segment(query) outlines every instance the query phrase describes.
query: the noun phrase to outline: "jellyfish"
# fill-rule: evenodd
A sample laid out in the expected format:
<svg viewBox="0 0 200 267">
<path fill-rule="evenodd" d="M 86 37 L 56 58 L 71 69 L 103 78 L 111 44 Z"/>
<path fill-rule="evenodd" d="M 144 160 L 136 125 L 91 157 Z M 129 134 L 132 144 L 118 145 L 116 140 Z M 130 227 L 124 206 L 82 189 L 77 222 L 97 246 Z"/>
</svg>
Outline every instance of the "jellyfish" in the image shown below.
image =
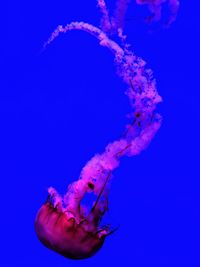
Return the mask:
<svg viewBox="0 0 200 267">
<path fill-rule="evenodd" d="M 162 101 L 161 96 L 157 93 L 156 83 L 151 69 L 146 68 L 146 62 L 130 50 L 130 45 L 126 43 L 126 38 L 120 24 L 117 30 L 118 39 L 120 43 L 113 41 L 111 37 L 113 33 L 110 16 L 104 0 L 98 0 L 98 5 L 103 15 L 100 28 L 84 22 L 72 22 L 64 26 L 58 26 L 45 45 L 45 47 L 61 34 L 73 30 L 79 30 L 87 32 L 96 38 L 101 46 L 105 47 L 111 51 L 116 67 L 116 72 L 127 86 L 125 93 L 129 99 L 132 110 L 128 116 L 130 120 L 120 138 L 107 145 L 103 153 L 97 153 L 88 161 L 81 171 L 78 180 L 69 185 L 66 193 L 62 197 L 52 186 L 48 190 L 48 196 L 45 202 L 39 210 L 36 216 L 35 223 L 35 231 L 40 241 L 48 248 L 60 254 L 65 257 L 73 259 L 84 259 L 93 256 L 102 246 L 106 237 L 112 234 L 115 230 L 109 224 L 105 225 L 101 225 L 101 221 L 108 208 L 108 197 L 113 171 L 120 165 L 120 159 L 124 156 L 132 157 L 139 154 L 148 147 L 161 125 L 162 119 L 161 115 L 156 112 L 156 105 Z M 92 193 L 96 197 L 90 208 L 86 208 L 82 203 L 85 196 Z M 120 4 L 126 9 L 127 1 L 122 0 Z"/>
</svg>

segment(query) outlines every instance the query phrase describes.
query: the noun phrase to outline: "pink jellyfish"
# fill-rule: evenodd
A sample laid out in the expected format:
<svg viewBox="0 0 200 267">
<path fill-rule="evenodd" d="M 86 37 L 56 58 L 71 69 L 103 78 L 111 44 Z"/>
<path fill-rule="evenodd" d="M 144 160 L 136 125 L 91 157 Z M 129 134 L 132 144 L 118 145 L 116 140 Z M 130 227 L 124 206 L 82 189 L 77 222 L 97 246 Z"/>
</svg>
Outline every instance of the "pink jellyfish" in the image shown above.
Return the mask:
<svg viewBox="0 0 200 267">
<path fill-rule="evenodd" d="M 64 196 L 60 196 L 51 186 L 48 190 L 48 197 L 46 201 L 39 210 L 35 222 L 35 230 L 40 241 L 47 247 L 66 257 L 74 259 L 82 259 L 87 258 L 95 254 L 102 246 L 106 237 L 114 231 L 107 225 L 101 226 L 101 220 L 108 208 L 108 192 L 113 170 L 119 166 L 121 157 L 126 156 L 134 156 L 142 152 L 149 144 L 155 135 L 161 124 L 161 116 L 155 112 L 156 106 L 162 100 L 156 89 L 156 83 L 151 70 L 145 68 L 146 62 L 131 52 L 126 42 L 126 38 L 121 27 L 117 28 L 118 35 L 121 40 L 121 46 L 108 37 L 112 32 L 111 20 L 104 0 L 98 0 L 98 5 L 103 15 L 101 29 L 87 23 L 81 22 L 73 22 L 65 26 L 59 26 L 53 33 L 47 43 L 48 44 L 54 40 L 61 33 L 65 33 L 71 30 L 81 30 L 87 32 L 97 38 L 101 46 L 107 47 L 113 54 L 118 74 L 127 85 L 127 89 L 125 93 L 128 97 L 133 111 L 129 114 L 130 122 L 126 127 L 125 131 L 121 138 L 107 145 L 103 154 L 96 154 L 82 169 L 79 179 L 68 186 L 68 190 Z M 88 211 L 82 203 L 83 198 L 89 193 L 93 193 L 96 197 L 95 201 Z M 121 0 L 120 6 L 126 5 L 128 1 Z"/>
</svg>

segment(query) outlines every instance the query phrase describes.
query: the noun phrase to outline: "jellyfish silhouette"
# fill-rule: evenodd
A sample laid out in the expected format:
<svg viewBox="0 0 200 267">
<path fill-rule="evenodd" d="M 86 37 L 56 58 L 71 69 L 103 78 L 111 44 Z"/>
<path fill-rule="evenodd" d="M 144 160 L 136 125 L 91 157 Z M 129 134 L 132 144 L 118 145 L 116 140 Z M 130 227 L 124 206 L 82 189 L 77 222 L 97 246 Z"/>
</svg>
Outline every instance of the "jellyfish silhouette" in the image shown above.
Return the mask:
<svg viewBox="0 0 200 267">
<path fill-rule="evenodd" d="M 58 26 L 45 45 L 49 44 L 61 33 L 65 33 L 71 30 L 81 30 L 89 33 L 98 39 L 100 45 L 108 48 L 114 54 L 114 60 L 118 74 L 127 85 L 127 89 L 125 93 L 129 98 L 132 111 L 129 115 L 130 121 L 120 139 L 108 144 L 105 150 L 102 154 L 96 154 L 82 169 L 79 179 L 68 186 L 66 194 L 62 197 L 52 186 L 48 190 L 48 196 L 46 201 L 39 210 L 35 220 L 35 227 L 36 233 L 40 241 L 47 247 L 68 258 L 75 259 L 82 259 L 87 258 L 95 254 L 102 246 L 106 237 L 115 231 L 108 226 L 110 225 L 101 226 L 101 220 L 108 208 L 108 192 L 113 170 L 119 166 L 120 160 L 123 156 L 134 156 L 146 149 L 160 127 L 162 119 L 160 115 L 155 110 L 158 103 L 162 101 L 156 89 L 156 83 L 151 70 L 145 67 L 146 63 L 132 51 L 130 51 L 130 46 L 126 42 L 126 37 L 123 33 L 123 23 L 125 12 L 127 8 L 128 0 L 118 0 L 113 17 L 110 16 L 104 0 L 98 0 L 98 6 L 102 14 L 101 24 L 100 28 L 84 22 L 73 22 L 65 26 Z M 96 200 L 88 211 L 81 202 L 87 193 L 92 193 L 96 196 Z M 114 34 L 118 36 L 120 41 L 120 45 L 110 38 Z M 137 0 L 137 2 L 156 2 L 154 1 L 141 1 Z"/>
</svg>

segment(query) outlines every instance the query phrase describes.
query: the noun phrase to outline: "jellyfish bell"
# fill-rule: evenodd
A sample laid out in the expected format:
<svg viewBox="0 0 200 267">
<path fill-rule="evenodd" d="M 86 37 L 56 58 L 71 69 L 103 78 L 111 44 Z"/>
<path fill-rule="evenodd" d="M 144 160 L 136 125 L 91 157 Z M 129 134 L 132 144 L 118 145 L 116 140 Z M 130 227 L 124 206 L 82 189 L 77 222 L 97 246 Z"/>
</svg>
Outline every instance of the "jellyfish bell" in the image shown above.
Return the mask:
<svg viewBox="0 0 200 267">
<path fill-rule="evenodd" d="M 61 197 L 54 188 L 50 187 L 48 190 L 48 197 L 46 202 L 42 206 L 38 212 L 35 222 L 35 231 L 40 241 L 48 248 L 68 258 L 75 259 L 82 259 L 92 257 L 102 246 L 106 236 L 110 235 L 113 232 L 108 225 L 101 227 L 100 224 L 102 218 L 108 208 L 107 193 L 108 180 L 110 179 L 111 173 L 110 171 L 105 177 L 104 182 L 99 184 L 94 184 L 94 179 L 87 181 L 89 180 L 80 179 L 69 186 L 65 196 Z M 88 211 L 81 202 L 86 194 L 92 192 L 96 193 L 97 197 L 91 209 Z"/>
<path fill-rule="evenodd" d="M 90 257 L 96 253 L 102 246 L 104 242 L 105 238 L 109 231 L 105 229 L 100 229 L 92 225 L 93 230 L 88 230 L 88 225 L 90 222 L 86 221 L 83 223 L 81 222 L 77 223 L 74 217 L 69 217 L 63 212 L 57 210 L 49 203 L 45 203 L 40 209 L 36 218 L 35 225 L 35 229 L 38 237 L 41 242 L 47 247 L 68 258 L 75 259 L 82 259 Z"/>
<path fill-rule="evenodd" d="M 68 258 L 75 259 L 84 259 L 93 256 L 102 246 L 106 236 L 112 233 L 108 225 L 101 227 L 99 225 L 103 216 L 107 210 L 107 202 L 102 197 L 104 187 L 100 192 L 91 210 L 85 214 L 85 207 L 80 203 L 81 199 L 75 196 L 76 201 L 75 205 L 69 205 L 66 207 L 63 200 L 54 189 L 50 188 L 47 200 L 38 211 L 35 221 L 35 231 L 40 241 L 48 248 Z M 89 184 L 90 191 L 92 186 Z"/>
</svg>

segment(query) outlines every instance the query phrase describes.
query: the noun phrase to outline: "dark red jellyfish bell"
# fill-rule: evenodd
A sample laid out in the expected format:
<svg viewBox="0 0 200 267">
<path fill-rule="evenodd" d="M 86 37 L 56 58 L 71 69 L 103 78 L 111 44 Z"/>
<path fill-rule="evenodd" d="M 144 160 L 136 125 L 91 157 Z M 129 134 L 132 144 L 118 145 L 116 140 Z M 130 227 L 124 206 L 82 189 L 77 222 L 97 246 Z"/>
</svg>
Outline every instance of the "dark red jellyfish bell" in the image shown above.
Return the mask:
<svg viewBox="0 0 200 267">
<path fill-rule="evenodd" d="M 100 194 L 98 197 L 90 212 L 85 215 L 85 211 L 83 207 L 80 203 L 82 197 L 74 191 L 72 195 L 71 194 L 70 204 L 64 205 L 64 201 L 53 188 L 49 188 L 49 195 L 47 201 L 42 206 L 38 212 L 35 222 L 35 227 L 36 233 L 40 241 L 48 248 L 68 258 L 75 259 L 84 259 L 93 256 L 102 246 L 106 236 L 111 233 L 108 226 L 100 227 L 99 224 L 103 215 L 107 209 L 107 201 L 103 200 L 100 201 Z M 92 185 L 88 185 L 89 189 Z"/>
</svg>

